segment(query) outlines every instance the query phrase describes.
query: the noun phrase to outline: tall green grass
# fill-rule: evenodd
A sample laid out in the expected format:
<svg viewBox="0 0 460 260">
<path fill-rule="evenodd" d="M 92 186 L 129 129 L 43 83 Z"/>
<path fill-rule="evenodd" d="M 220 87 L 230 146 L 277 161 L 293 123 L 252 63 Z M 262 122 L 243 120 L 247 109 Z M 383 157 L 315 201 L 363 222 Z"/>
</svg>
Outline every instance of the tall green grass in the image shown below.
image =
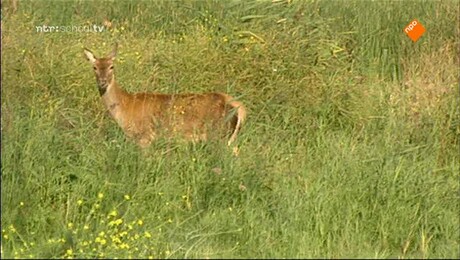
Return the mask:
<svg viewBox="0 0 460 260">
<path fill-rule="evenodd" d="M 459 30 L 459 5 L 457 1 L 103 1 L 20 1 L 15 11 L 11 0 L 2 2 L 2 217 L 2 257 L 151 258 L 318 258 L 459 258 L 459 159 L 460 111 L 458 102 Z M 120 44 L 116 64 L 116 77 L 122 87 L 130 92 L 153 91 L 168 93 L 223 91 L 239 98 L 248 108 L 249 116 L 238 140 L 239 156 L 218 141 L 186 144 L 172 140 L 158 140 L 144 153 L 126 138 L 106 112 L 98 95 L 92 69 L 83 58 L 82 47 L 88 47 L 100 56 L 110 51 L 114 42 Z M 103 25 L 105 19 L 113 24 L 101 33 L 38 33 L 36 25 Z M 428 29 L 420 40 L 413 44 L 402 29 L 415 17 Z"/>
</svg>

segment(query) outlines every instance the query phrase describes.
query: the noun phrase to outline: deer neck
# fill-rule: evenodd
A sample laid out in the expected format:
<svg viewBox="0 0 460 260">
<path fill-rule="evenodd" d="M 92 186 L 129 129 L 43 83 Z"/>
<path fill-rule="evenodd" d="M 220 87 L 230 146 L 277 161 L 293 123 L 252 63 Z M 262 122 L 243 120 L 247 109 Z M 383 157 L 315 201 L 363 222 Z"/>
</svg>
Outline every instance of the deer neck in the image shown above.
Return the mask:
<svg viewBox="0 0 460 260">
<path fill-rule="evenodd" d="M 104 104 L 113 118 L 120 124 L 121 124 L 122 120 L 122 112 L 123 112 L 121 108 L 124 102 L 124 101 L 129 94 L 119 87 L 120 86 L 116 83 L 115 79 L 112 79 L 111 83 L 108 85 L 106 90 L 101 95 Z"/>
</svg>

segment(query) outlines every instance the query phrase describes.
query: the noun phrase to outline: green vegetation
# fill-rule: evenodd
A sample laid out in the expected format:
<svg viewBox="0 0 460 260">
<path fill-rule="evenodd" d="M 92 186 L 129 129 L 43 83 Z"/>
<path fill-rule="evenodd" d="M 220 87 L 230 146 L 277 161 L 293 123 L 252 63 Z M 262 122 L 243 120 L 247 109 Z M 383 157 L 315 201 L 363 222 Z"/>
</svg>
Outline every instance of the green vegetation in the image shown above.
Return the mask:
<svg viewBox="0 0 460 260">
<path fill-rule="evenodd" d="M 460 111 L 458 102 L 459 34 L 459 1 L 166 1 L 20 1 L 14 9 L 14 0 L 4 0 L 2 4 L 2 126 L 1 237 L 2 257 L 95 258 L 113 257 L 194 258 L 351 257 L 368 258 L 458 258 L 460 245 L 459 162 Z M 246 104 L 249 114 L 238 141 L 240 151 L 237 157 L 221 142 L 186 144 L 175 141 L 159 140 L 145 153 L 124 137 L 121 130 L 105 111 L 99 96 L 91 66 L 83 58 L 83 46 L 100 55 L 108 53 L 114 42 L 120 43 L 115 75 L 122 87 L 131 92 L 154 91 L 168 93 L 218 91 L 228 92 Z M 104 32 L 37 32 L 36 26 L 93 26 L 106 25 Z M 415 17 L 427 28 L 425 35 L 414 44 L 402 30 Z"/>
</svg>

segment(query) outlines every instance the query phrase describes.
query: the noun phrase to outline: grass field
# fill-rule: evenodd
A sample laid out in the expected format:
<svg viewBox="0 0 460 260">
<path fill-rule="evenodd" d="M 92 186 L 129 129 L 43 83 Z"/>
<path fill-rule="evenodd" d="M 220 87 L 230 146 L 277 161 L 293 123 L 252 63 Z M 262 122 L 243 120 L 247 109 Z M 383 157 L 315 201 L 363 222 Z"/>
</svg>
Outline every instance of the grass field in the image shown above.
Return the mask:
<svg viewBox="0 0 460 260">
<path fill-rule="evenodd" d="M 460 258 L 460 238 L 459 147 L 460 127 L 459 88 L 459 1 L 194 1 L 25 1 L 3 0 L 2 9 L 1 191 L 2 258 L 138 258 L 429 258 Z M 170 140 L 157 140 L 145 155 L 122 132 L 105 110 L 99 96 L 91 66 L 83 59 L 83 46 L 102 56 L 109 52 L 116 41 L 120 44 L 115 68 L 117 80 L 129 92 L 154 91 L 166 93 L 221 91 L 235 96 L 248 107 L 248 119 L 238 140 L 239 156 L 233 156 L 231 150 L 218 141 L 191 144 Z M 45 26 L 105 26 L 102 32 L 39 32 Z M 414 44 L 402 30 L 415 17 L 426 27 L 426 33 Z"/>
</svg>

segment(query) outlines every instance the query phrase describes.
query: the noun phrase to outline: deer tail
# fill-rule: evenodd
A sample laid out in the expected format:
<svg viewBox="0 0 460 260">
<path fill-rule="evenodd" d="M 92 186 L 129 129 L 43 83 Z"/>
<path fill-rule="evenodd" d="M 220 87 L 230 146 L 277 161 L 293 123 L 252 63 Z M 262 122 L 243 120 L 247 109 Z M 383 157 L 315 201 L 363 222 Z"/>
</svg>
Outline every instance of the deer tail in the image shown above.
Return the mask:
<svg viewBox="0 0 460 260">
<path fill-rule="evenodd" d="M 242 103 L 238 101 L 233 100 L 233 98 L 227 95 L 228 103 L 233 109 L 236 109 L 236 115 L 237 121 L 235 127 L 231 136 L 228 142 L 228 146 L 229 146 L 236 140 L 237 136 L 238 133 L 242 125 L 246 118 L 246 113 L 247 115 L 246 109 Z"/>
</svg>

